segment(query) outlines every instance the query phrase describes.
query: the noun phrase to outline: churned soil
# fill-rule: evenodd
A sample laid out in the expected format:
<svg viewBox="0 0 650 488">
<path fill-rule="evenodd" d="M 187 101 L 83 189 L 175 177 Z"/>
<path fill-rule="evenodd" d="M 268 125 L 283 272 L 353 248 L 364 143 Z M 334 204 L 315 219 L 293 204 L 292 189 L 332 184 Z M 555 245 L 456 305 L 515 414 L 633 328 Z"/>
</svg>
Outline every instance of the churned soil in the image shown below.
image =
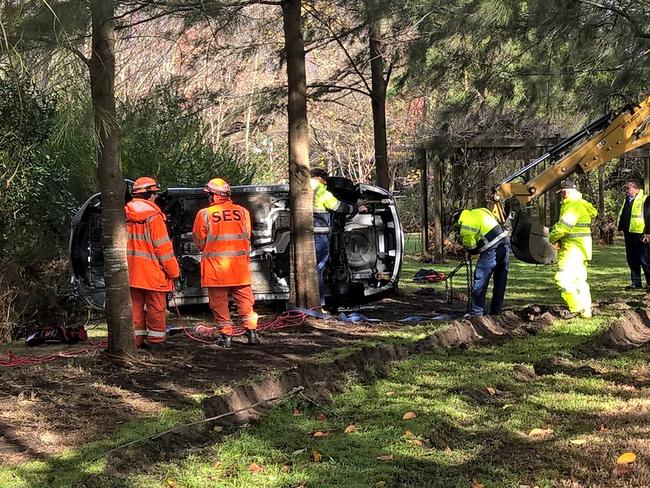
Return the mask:
<svg viewBox="0 0 650 488">
<path fill-rule="evenodd" d="M 411 327 L 411 322 L 399 323 L 399 319 L 419 314 L 431 316 L 450 313 L 463 314 L 465 303 L 457 299 L 448 305 L 445 295 L 428 288 L 412 294 L 397 293 L 387 298 L 352 309 L 341 308 L 342 313 L 355 312 L 380 321 L 371 323 L 310 319 L 299 327 L 262 334 L 262 343 L 256 347 L 247 346 L 244 339 L 235 339 L 231 350 L 191 341 L 182 333 L 170 336 L 167 342 L 174 347 L 165 350 L 140 352 L 135 361 L 124 365 L 116 365 L 100 351 L 72 359 L 60 359 L 41 365 L 0 369 L 0 459 L 6 463 L 42 458 L 109 435 L 131 420 L 155 415 L 164 407 L 181 408 L 196 404 L 197 396 L 208 396 L 231 391 L 233 385 L 250 382 L 277 371 L 283 371 L 312 361 L 315 356 L 332 350 L 352 348 L 361 340 L 371 340 L 388 331 Z M 47 355 L 80 347 L 52 345 L 30 349 L 18 344 L 8 346 L 18 355 Z M 190 326 L 209 319 L 206 309 L 181 310 L 183 324 Z M 261 317 L 267 320 L 278 315 L 277 311 L 270 310 Z M 179 318 L 170 315 L 170 325 L 179 325 Z"/>
</svg>

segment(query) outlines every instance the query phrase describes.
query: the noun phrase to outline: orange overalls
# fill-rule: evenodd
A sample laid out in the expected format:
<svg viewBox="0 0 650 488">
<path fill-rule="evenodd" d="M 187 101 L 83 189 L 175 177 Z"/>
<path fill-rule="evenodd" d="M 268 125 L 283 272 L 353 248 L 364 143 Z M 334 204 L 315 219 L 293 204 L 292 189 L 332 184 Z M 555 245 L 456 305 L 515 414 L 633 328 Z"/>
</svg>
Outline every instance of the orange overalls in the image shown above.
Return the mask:
<svg viewBox="0 0 650 488">
<path fill-rule="evenodd" d="M 228 197 L 220 197 L 209 207 L 198 212 L 193 227 L 194 242 L 202 252 L 201 267 L 201 285 L 208 288 L 210 307 L 213 313 L 215 322 L 221 333 L 230 337 L 233 333 L 233 323 L 230 318 L 227 293 L 231 292 L 245 328 L 253 330 L 257 328 L 258 315 L 254 311 L 254 297 L 251 285 L 250 260 L 249 254 L 250 250 L 251 222 L 250 215 L 247 209 L 233 203 Z"/>
<path fill-rule="evenodd" d="M 166 338 L 166 321 L 167 293 L 172 291 L 172 280 L 179 277 L 180 272 L 178 263 L 174 255 L 172 243 L 169 238 L 165 222 L 165 216 L 155 203 L 141 198 L 135 198 L 125 206 L 128 236 L 127 257 L 136 346 L 141 347 L 146 339 L 151 343 L 163 343 Z"/>
</svg>

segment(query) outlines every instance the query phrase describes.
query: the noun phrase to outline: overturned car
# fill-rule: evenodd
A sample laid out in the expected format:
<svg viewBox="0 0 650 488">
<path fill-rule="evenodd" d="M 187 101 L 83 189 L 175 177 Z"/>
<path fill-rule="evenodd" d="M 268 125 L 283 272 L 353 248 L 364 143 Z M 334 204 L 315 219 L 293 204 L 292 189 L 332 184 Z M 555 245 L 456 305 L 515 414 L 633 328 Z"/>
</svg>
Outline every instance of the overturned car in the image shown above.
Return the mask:
<svg viewBox="0 0 650 488">
<path fill-rule="evenodd" d="M 397 287 L 403 255 L 404 239 L 395 202 L 391 194 L 382 188 L 363 184 L 354 184 L 345 178 L 330 178 L 328 188 L 340 200 L 353 203 L 363 203 L 368 209 L 368 213 L 349 216 L 334 214 L 331 241 L 331 252 L 324 276 L 326 298 L 339 302 L 351 298 L 373 297 L 390 291 Z M 251 257 L 252 287 L 257 300 L 284 301 L 289 299 L 290 259 L 290 228 L 289 189 L 287 185 L 249 185 L 232 187 L 232 200 L 250 210 L 252 222 Z M 208 303 L 207 291 L 200 286 L 200 252 L 193 242 L 192 228 L 196 212 L 209 204 L 202 188 L 170 188 L 158 195 L 157 203 L 166 215 L 169 234 L 182 271 L 173 296 L 177 305 Z M 73 219 L 69 251 L 72 273 L 72 281 L 80 295 L 91 306 L 103 308 L 105 300 L 103 265 L 100 194 L 94 194 L 79 210 Z"/>
</svg>

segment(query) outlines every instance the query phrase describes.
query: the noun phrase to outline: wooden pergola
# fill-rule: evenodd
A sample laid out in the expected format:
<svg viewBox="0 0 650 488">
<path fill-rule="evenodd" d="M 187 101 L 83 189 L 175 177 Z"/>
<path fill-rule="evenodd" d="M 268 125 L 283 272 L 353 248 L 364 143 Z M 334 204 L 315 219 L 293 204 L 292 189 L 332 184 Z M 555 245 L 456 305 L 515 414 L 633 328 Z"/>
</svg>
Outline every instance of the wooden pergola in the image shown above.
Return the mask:
<svg viewBox="0 0 650 488">
<path fill-rule="evenodd" d="M 516 151 L 522 162 L 532 160 L 564 140 L 562 136 L 530 138 L 522 137 L 477 137 L 460 140 L 452 140 L 448 135 L 435 135 L 412 147 L 421 173 L 420 178 L 422 223 L 421 237 L 423 253 L 428 254 L 428 250 L 432 249 L 435 260 L 443 259 L 443 198 L 443 160 L 456 157 L 463 151 L 472 150 L 498 158 L 500 153 L 505 157 L 510 156 Z M 542 221 L 552 222 L 557 219 L 559 211 L 559 201 L 553 191 L 541 196 L 540 215 Z M 650 193 L 650 145 L 625 154 L 625 158 L 641 159 L 644 163 L 644 184 L 646 193 Z M 429 174 L 433 182 L 431 189 L 433 200 L 433 207 L 430 217 L 428 205 L 424 204 L 429 201 Z M 429 232 L 429 223 L 433 223 L 434 233 L 432 247 Z M 601 213 L 605 205 L 602 200 L 598 205 Z M 603 185 L 601 169 L 599 185 Z"/>
</svg>

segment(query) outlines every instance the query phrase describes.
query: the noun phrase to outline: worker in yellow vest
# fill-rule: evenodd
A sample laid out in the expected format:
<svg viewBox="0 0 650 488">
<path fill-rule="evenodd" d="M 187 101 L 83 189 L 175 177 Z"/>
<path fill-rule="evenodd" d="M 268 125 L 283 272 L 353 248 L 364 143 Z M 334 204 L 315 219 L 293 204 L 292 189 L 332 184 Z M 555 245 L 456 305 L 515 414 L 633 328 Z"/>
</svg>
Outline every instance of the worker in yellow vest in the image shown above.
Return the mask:
<svg viewBox="0 0 650 488">
<path fill-rule="evenodd" d="M 561 182 L 559 192 L 562 196 L 562 200 L 558 222 L 550 230 L 549 239 L 558 250 L 558 269 L 554 277 L 555 281 L 568 308 L 562 311 L 562 318 L 568 319 L 578 316 L 585 318 L 592 318 L 592 306 L 590 288 L 587 282 L 587 264 L 592 258 L 591 220 L 597 216 L 597 212 L 591 203 L 584 200 L 575 183 L 570 178 Z"/>
<path fill-rule="evenodd" d="M 646 290 L 650 290 L 650 262 L 648 241 L 650 243 L 650 202 L 641 188 L 641 183 L 637 180 L 631 179 L 626 182 L 624 187 L 626 198 L 620 210 L 617 223 L 619 231 L 623 232 L 624 237 L 627 261 L 631 276 L 631 285 L 626 287 L 626 290 L 642 289 L 641 268 L 644 272 L 646 284 Z"/>
<path fill-rule="evenodd" d="M 471 305 L 470 316 L 482 316 L 485 312 L 486 293 L 490 282 L 490 278 L 493 278 L 493 291 L 489 311 L 490 315 L 496 315 L 501 313 L 506 290 L 509 262 L 510 247 L 508 234 L 498 222 L 492 212 L 486 208 L 475 208 L 455 212 L 451 219 L 460 227 L 460 236 L 466 255 L 466 260 L 471 255 L 480 255 L 476 264 L 471 291 Z"/>
<path fill-rule="evenodd" d="M 367 208 L 363 205 L 339 201 L 327 188 L 328 173 L 322 168 L 311 168 L 310 173 L 310 185 L 313 192 L 313 229 L 317 268 L 317 274 L 320 298 L 321 311 L 325 304 L 324 283 L 324 270 L 330 254 L 330 241 L 332 221 L 331 213 L 336 213 L 352 215 L 367 212 Z"/>
</svg>

